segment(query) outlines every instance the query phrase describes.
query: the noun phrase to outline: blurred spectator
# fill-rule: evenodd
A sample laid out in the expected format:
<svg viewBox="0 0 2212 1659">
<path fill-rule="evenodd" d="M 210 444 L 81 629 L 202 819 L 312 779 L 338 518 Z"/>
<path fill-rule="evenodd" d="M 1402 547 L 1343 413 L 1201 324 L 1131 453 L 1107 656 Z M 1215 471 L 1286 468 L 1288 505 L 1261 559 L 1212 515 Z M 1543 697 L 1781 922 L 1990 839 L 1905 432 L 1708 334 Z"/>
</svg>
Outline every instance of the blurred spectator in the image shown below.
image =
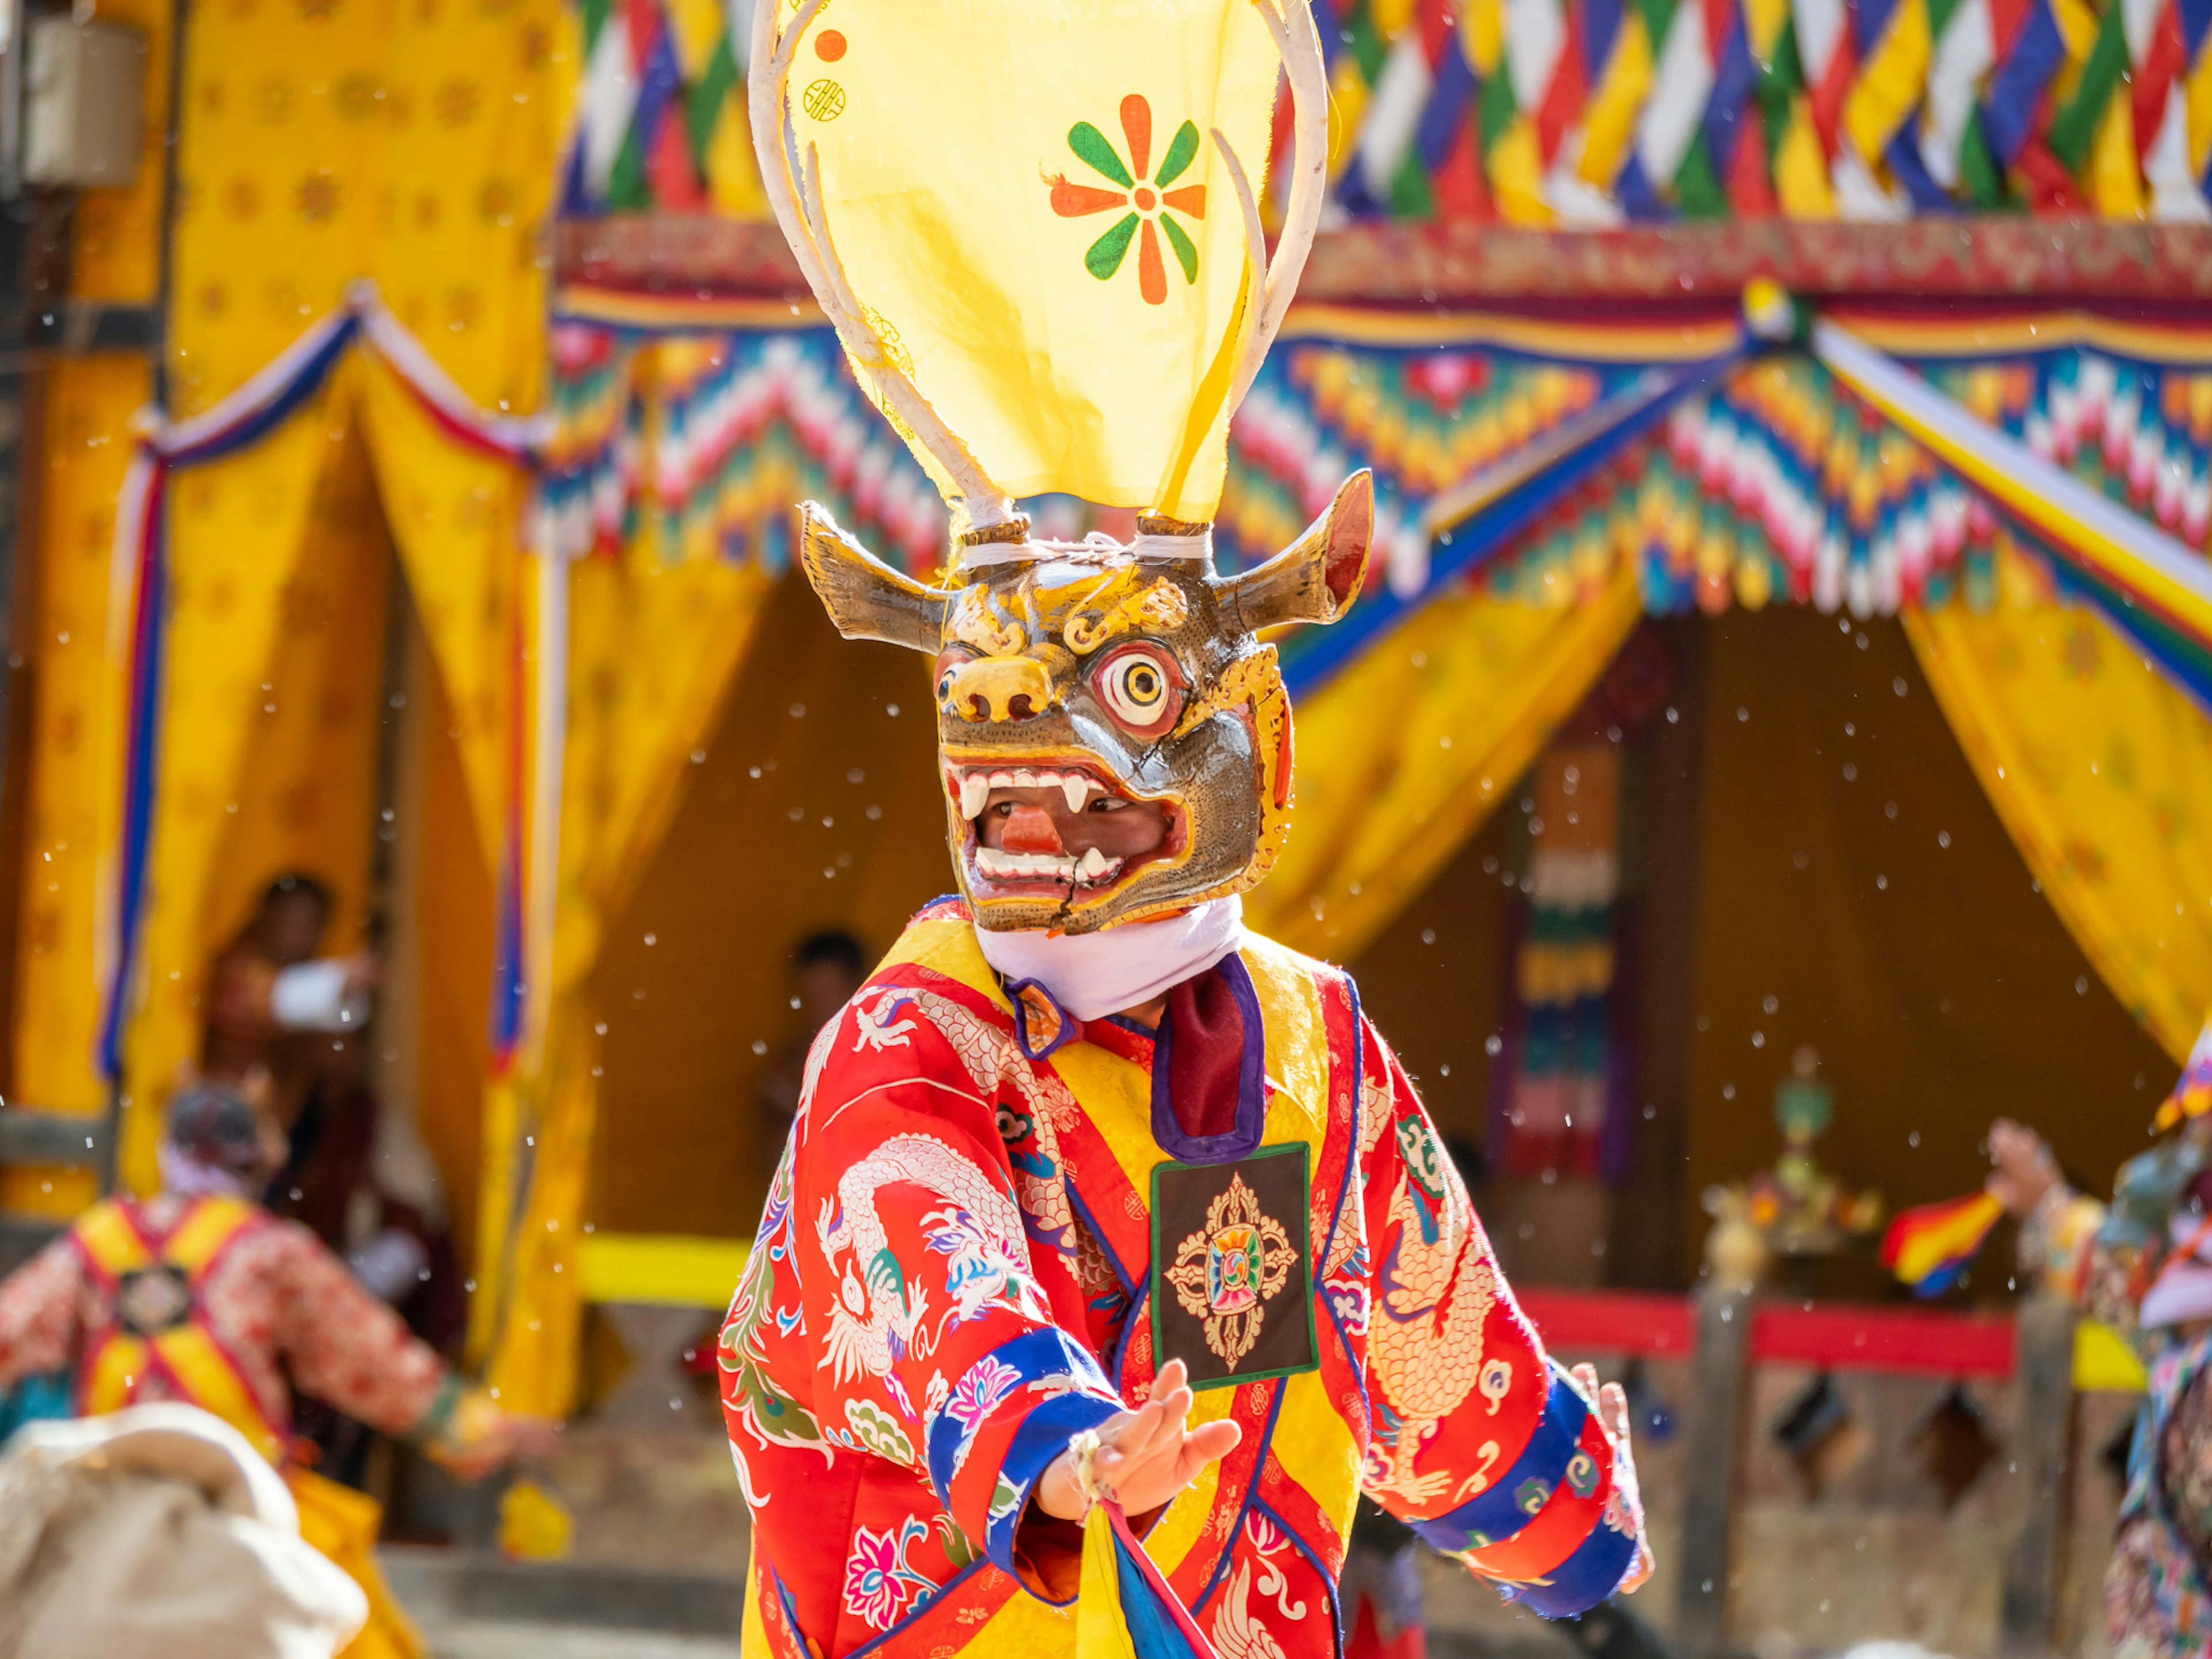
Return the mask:
<svg viewBox="0 0 2212 1659">
<path fill-rule="evenodd" d="M 402 1115 L 386 1112 L 368 1085 L 367 1073 L 372 1038 L 368 1032 L 319 1039 L 308 1055 L 304 1094 L 290 1130 L 289 1154 L 269 1183 L 266 1201 L 272 1212 L 301 1221 L 335 1252 L 343 1256 L 364 1285 L 400 1312 L 415 1333 L 442 1352 L 450 1352 L 465 1322 L 465 1309 L 446 1221 L 443 1191 L 428 1152 Z"/>
<path fill-rule="evenodd" d="M 399 1313 L 416 1336 L 452 1358 L 465 1326 L 466 1305 L 435 1165 L 403 1114 L 386 1110 L 368 1085 L 367 1062 L 374 1038 L 365 1033 L 316 1039 L 307 1055 L 306 1088 L 289 1134 L 289 1152 L 267 1187 L 264 1202 L 274 1213 L 304 1223 L 334 1254 L 343 1257 L 363 1286 Z M 369 1425 L 318 1401 L 301 1401 L 295 1410 L 295 1431 L 320 1448 L 319 1468 L 349 1485 L 362 1485 L 373 1436 Z"/>
<path fill-rule="evenodd" d="M 300 1111 L 319 1038 L 362 1029 L 367 1020 L 378 966 L 374 953 L 365 951 L 338 957 L 317 958 L 332 911 L 328 886 L 309 874 L 293 872 L 280 876 L 265 890 L 256 913 L 214 964 L 210 977 L 209 1024 L 203 1051 L 204 1073 L 210 1079 L 244 1085 L 266 1073 L 266 1106 L 280 1127 L 289 1128 Z"/>
<path fill-rule="evenodd" d="M 1419 1567 L 1419 1544 L 1411 1528 L 1364 1496 L 1358 1502 L 1338 1591 L 1346 1630 L 1344 1659 L 1425 1659 L 1425 1606 Z"/>
<path fill-rule="evenodd" d="M 465 1384 L 303 1226 L 275 1218 L 252 1201 L 285 1152 L 282 1135 L 234 1087 L 204 1083 L 181 1091 L 169 1104 L 158 1155 L 161 1188 L 153 1198 L 103 1200 L 0 1286 L 0 1384 L 72 1364 L 79 1413 L 91 1417 L 163 1399 L 202 1408 L 227 1421 L 286 1474 L 300 1507 L 303 1533 L 362 1583 L 383 1653 L 419 1654 L 410 1630 L 384 1587 L 371 1552 L 379 1519 L 377 1505 L 357 1494 L 341 1493 L 301 1466 L 292 1426 L 295 1389 L 417 1445 L 466 1479 L 552 1446 L 554 1425 L 508 1415 L 483 1393 Z"/>
<path fill-rule="evenodd" d="M 2183 1659 L 2212 1651 L 2212 1117 L 2196 1117 L 2179 1132 L 2121 1166 L 2107 1206 L 2068 1182 L 2050 1148 L 2033 1129 L 2002 1118 L 1993 1123 L 1987 1143 L 1993 1167 L 1986 1188 L 2021 1224 L 2018 1249 L 2021 1270 L 2132 1340 L 2148 1372 L 2105 1587 L 2107 1635 L 2115 1653 L 2130 1659 Z"/>
<path fill-rule="evenodd" d="M 794 1001 L 803 1033 L 778 1049 L 759 1087 L 759 1156 L 764 1172 L 771 1176 L 789 1136 L 804 1085 L 806 1056 L 817 1033 L 835 1017 L 866 981 L 870 968 L 863 945 L 850 932 L 830 928 L 811 934 L 800 942 L 794 953 Z"/>
</svg>

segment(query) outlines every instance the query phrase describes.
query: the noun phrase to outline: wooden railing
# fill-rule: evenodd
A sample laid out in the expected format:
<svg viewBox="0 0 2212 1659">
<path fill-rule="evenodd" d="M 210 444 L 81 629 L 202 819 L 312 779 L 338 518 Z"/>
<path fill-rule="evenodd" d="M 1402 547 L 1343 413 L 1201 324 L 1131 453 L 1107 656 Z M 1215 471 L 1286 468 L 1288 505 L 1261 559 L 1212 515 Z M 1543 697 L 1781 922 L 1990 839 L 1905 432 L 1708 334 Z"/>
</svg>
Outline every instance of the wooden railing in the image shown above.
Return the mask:
<svg viewBox="0 0 2212 1659">
<path fill-rule="evenodd" d="M 2006 1554 L 2000 1604 L 2000 1644 L 2007 1654 L 2050 1653 L 2056 1636 L 2061 1540 L 2065 1531 L 2075 1398 L 2079 1391 L 2139 1389 L 2142 1366 L 2109 1328 L 2077 1320 L 2067 1303 L 2041 1295 L 2024 1299 L 2016 1316 L 1771 1300 L 1707 1289 L 1691 1296 L 1539 1289 L 1522 1291 L 1518 1299 L 1551 1349 L 1565 1353 L 1688 1359 L 1692 1376 L 1685 1407 L 1684 1504 L 1677 1570 L 1676 1641 L 1684 1653 L 1699 1657 L 1728 1652 L 1727 1595 L 1741 1487 L 1750 1368 L 1760 1363 L 2014 1382 L 2021 1390 L 2008 1452 L 2027 1495 Z"/>
</svg>

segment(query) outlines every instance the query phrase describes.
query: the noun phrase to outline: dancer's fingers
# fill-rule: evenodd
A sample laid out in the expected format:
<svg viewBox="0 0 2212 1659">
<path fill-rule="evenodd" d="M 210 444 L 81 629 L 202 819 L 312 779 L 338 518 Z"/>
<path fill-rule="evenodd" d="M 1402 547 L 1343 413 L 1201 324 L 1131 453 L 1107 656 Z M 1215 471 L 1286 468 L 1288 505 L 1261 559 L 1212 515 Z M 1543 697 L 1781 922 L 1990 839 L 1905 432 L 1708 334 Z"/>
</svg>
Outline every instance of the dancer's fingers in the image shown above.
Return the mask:
<svg viewBox="0 0 2212 1659">
<path fill-rule="evenodd" d="M 1599 1391 L 1602 1420 L 1611 1431 L 1617 1443 L 1624 1446 L 1628 1443 L 1631 1422 L 1625 1389 L 1620 1383 L 1606 1383 Z"/>
<path fill-rule="evenodd" d="M 1156 1397 L 1121 1422 L 1111 1437 L 1112 1449 L 1125 1456 L 1138 1455 L 1156 1433 L 1165 1413 L 1161 1401 Z"/>
<path fill-rule="evenodd" d="M 1240 1443 L 1242 1437 L 1241 1426 L 1233 1420 L 1222 1419 L 1200 1425 L 1190 1432 L 1184 1442 L 1183 1462 L 1190 1477 L 1194 1477 L 1205 1466 L 1226 1455 Z"/>
<path fill-rule="evenodd" d="M 1151 1404 L 1158 1413 L 1148 1425 L 1141 1444 L 1133 1442 L 1129 1449 L 1132 1455 L 1150 1458 L 1171 1455 L 1182 1442 L 1191 1399 L 1188 1390 L 1178 1389 L 1163 1395 L 1156 1394 Z"/>
</svg>

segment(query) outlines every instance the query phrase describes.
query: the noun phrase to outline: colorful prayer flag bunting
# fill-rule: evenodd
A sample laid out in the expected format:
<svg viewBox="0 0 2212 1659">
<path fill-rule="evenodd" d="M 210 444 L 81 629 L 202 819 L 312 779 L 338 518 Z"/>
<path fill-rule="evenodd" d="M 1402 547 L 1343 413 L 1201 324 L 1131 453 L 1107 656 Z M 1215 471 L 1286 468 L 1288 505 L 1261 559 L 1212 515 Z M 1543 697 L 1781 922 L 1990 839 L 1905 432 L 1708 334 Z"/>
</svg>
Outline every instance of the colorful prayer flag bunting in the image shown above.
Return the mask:
<svg viewBox="0 0 2212 1659">
<path fill-rule="evenodd" d="M 1460 218 L 1586 228 L 1678 216 L 1888 220 L 1921 214 L 2027 208 L 2184 222 L 2212 220 L 2204 190 L 2212 160 L 2212 0 L 1310 0 L 1331 65 L 1333 201 L 1348 218 Z M 744 133 L 743 65 L 752 0 L 581 0 L 582 71 L 565 210 L 764 211 Z M 1277 160 L 1288 142 L 1288 121 L 1277 119 Z"/>
</svg>

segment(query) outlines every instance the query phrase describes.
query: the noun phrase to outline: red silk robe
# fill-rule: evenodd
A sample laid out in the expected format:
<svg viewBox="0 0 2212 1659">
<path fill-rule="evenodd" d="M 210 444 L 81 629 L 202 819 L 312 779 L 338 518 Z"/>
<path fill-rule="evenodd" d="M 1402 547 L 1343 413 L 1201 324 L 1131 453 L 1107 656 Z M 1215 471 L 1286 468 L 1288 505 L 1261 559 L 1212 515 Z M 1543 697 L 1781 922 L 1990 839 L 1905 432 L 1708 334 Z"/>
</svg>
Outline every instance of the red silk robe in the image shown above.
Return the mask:
<svg viewBox="0 0 2212 1659">
<path fill-rule="evenodd" d="M 1541 1613 L 1577 1612 L 1611 1594 L 1633 1559 L 1638 1519 L 1613 1482 L 1612 1447 L 1589 1405 L 1547 1358 L 1495 1267 L 1485 1236 L 1409 1081 L 1336 970 L 1257 939 L 1232 958 L 1259 1156 L 1231 1166 L 1170 1159 L 1162 1146 L 1183 1139 L 1155 1097 L 1170 1069 L 1153 1036 L 1112 1018 L 1040 1032 L 985 965 L 963 907 L 947 900 L 918 915 L 878 972 L 815 1042 L 799 1115 L 720 1344 L 730 1442 L 755 1522 L 745 1638 L 786 1659 L 922 1656 L 968 1647 L 1030 1659 L 1073 1651 L 1073 1536 L 1028 1506 L 1034 1482 L 1073 1435 L 1146 1398 L 1171 1297 L 1198 1376 L 1194 1422 L 1231 1415 L 1244 1431 L 1238 1448 L 1149 1522 L 1146 1547 L 1224 1659 L 1319 1659 L 1341 1646 L 1334 1589 L 1356 1495 L 1363 1490 Z M 1171 1215 L 1169 1178 L 1203 1181 L 1218 1187 L 1206 1212 Z M 1239 1041 L 1233 1020 L 1187 1029 L 1182 1042 Z"/>
</svg>

